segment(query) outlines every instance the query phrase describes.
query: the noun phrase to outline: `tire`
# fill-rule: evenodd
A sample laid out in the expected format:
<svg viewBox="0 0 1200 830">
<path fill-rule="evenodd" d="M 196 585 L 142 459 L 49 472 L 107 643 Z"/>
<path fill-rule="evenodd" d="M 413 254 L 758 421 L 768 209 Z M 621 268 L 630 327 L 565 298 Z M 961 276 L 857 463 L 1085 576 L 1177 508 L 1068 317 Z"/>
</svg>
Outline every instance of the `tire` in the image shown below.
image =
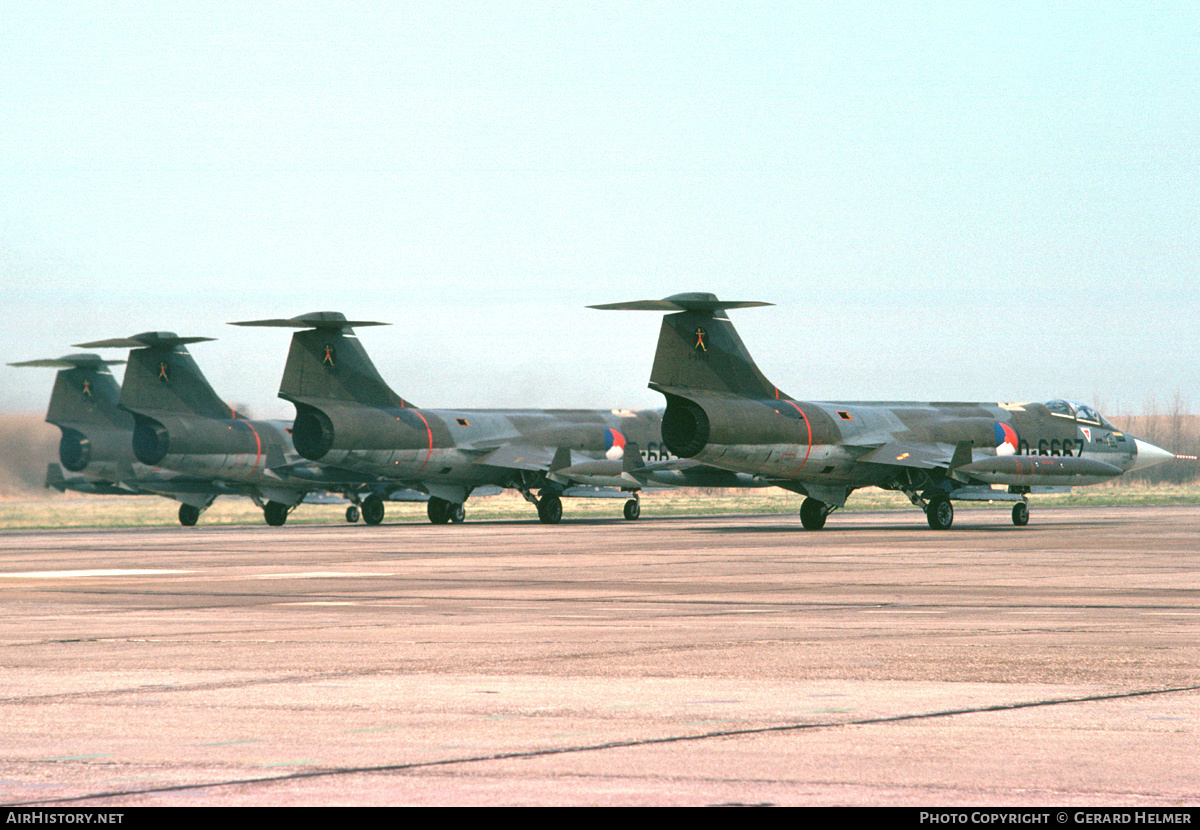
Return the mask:
<svg viewBox="0 0 1200 830">
<path fill-rule="evenodd" d="M 456 524 L 465 522 L 465 509 L 463 504 L 454 504 L 452 503 L 449 508 L 449 518 L 451 522 Z"/>
<path fill-rule="evenodd" d="M 625 503 L 623 512 L 625 520 L 636 521 L 640 516 L 640 501 L 637 499 L 630 499 Z"/>
<path fill-rule="evenodd" d="M 829 510 L 828 505 L 808 496 L 801 504 L 800 513 L 801 521 L 806 530 L 821 530 L 825 525 Z"/>
<path fill-rule="evenodd" d="M 447 501 L 435 496 L 431 496 L 427 503 L 427 515 L 431 523 L 436 524 L 446 524 L 450 519 L 450 514 L 451 504 Z"/>
<path fill-rule="evenodd" d="M 954 510 L 950 499 L 944 496 L 937 496 L 929 502 L 927 512 L 927 520 L 930 527 L 936 530 L 948 529 L 953 524 Z"/>
<path fill-rule="evenodd" d="M 288 508 L 285 504 L 273 501 L 268 501 L 264 508 L 264 516 L 266 523 L 270 526 L 281 526 L 285 524 L 288 514 Z"/>
<path fill-rule="evenodd" d="M 1019 502 L 1014 505 L 1012 513 L 1012 518 L 1013 524 L 1019 527 L 1027 526 L 1029 519 L 1029 512 L 1027 503 L 1023 502 Z"/>
<path fill-rule="evenodd" d="M 369 525 L 378 525 L 383 521 L 385 510 L 382 498 L 378 495 L 372 494 L 363 501 L 361 507 L 361 514 L 364 522 Z"/>
<path fill-rule="evenodd" d="M 537 507 L 540 521 L 545 524 L 557 524 L 561 521 L 563 512 L 561 499 L 555 495 L 547 495 L 539 499 Z"/>
<path fill-rule="evenodd" d="M 352 504 L 346 508 L 346 521 L 349 523 L 355 523 L 359 520 L 360 512 L 357 505 Z"/>
<path fill-rule="evenodd" d="M 189 527 L 194 526 L 197 522 L 201 512 L 200 508 L 187 504 L 181 504 L 179 509 L 178 516 L 181 525 Z"/>
</svg>

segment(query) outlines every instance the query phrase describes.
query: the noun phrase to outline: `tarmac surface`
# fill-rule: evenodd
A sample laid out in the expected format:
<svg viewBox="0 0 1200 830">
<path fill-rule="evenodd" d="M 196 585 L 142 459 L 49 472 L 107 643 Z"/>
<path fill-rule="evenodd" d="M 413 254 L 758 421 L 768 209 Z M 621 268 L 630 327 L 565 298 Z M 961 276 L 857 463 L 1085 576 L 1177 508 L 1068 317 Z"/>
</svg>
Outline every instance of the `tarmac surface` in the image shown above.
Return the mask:
<svg viewBox="0 0 1200 830">
<path fill-rule="evenodd" d="M 1014 528 L 1005 509 L 959 510 L 952 530 L 931 531 L 918 512 L 836 513 L 822 532 L 805 532 L 796 515 L 572 521 L 548 527 L 533 521 L 428 525 L 245 527 L 0 533 L 0 803 L 11 806 L 196 805 L 1060 805 L 1174 806 L 1200 804 L 1200 507 L 1037 508 L 1028 527 Z"/>
</svg>

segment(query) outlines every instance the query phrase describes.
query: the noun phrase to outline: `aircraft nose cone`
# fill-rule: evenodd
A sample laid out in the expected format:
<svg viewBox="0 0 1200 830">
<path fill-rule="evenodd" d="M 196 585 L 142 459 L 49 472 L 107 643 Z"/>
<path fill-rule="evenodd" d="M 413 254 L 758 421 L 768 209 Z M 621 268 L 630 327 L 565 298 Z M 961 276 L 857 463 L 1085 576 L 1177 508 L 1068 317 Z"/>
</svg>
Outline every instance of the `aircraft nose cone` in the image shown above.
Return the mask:
<svg viewBox="0 0 1200 830">
<path fill-rule="evenodd" d="M 1136 453 L 1130 471 L 1142 469 L 1176 458 L 1174 454 L 1159 447 L 1135 438 Z"/>
</svg>

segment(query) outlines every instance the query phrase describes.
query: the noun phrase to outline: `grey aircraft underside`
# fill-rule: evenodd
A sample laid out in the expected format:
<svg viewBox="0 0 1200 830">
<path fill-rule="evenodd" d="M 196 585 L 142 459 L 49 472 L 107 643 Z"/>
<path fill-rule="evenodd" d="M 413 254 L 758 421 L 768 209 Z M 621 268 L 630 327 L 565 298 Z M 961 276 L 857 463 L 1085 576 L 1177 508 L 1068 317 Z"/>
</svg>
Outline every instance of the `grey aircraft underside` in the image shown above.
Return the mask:
<svg viewBox="0 0 1200 830">
<path fill-rule="evenodd" d="M 562 496 L 627 494 L 623 515 L 632 521 L 640 516 L 640 490 L 650 485 L 763 486 L 751 476 L 670 458 L 661 444 L 661 414 L 655 411 L 603 410 L 483 410 L 423 409 L 400 397 L 384 381 L 352 329 L 381 323 L 350 321 L 338 312 L 316 312 L 293 318 L 240 322 L 233 325 L 295 328 L 278 396 L 296 405 L 293 439 L 299 455 L 326 466 L 389 479 L 429 494 L 428 516 L 435 523 L 462 519 L 464 502 L 478 486 L 513 488 L 536 506 L 540 521 L 553 525 L 562 519 Z M 383 519 L 383 504 L 370 498 L 363 503 L 364 518 L 375 523 Z"/>
<path fill-rule="evenodd" d="M 662 427 L 663 442 L 675 456 L 759 478 L 806 496 L 799 511 L 805 528 L 823 528 L 829 513 L 844 505 L 851 491 L 870 486 L 901 491 L 925 511 L 930 528 L 946 529 L 954 522 L 952 500 L 1011 501 L 1014 525 L 1028 523 L 1028 495 L 1038 489 L 1098 484 L 1175 457 L 1171 453 L 1118 430 L 1089 406 L 1060 399 L 1045 403 L 803 402 L 783 393 L 760 372 L 724 311 L 769 304 L 758 302 L 723 301 L 708 293 L 687 293 L 662 299 L 591 306 L 607 310 L 653 310 L 665 312 L 649 385 L 667 398 Z"/>
</svg>

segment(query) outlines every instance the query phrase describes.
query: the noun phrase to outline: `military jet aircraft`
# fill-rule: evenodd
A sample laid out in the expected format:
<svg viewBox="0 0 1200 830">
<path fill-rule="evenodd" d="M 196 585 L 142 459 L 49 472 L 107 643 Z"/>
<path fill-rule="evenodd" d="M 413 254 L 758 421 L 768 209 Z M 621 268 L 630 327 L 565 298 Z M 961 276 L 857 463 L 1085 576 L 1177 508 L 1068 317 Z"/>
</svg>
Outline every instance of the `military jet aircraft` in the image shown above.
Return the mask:
<svg viewBox="0 0 1200 830">
<path fill-rule="evenodd" d="M 866 486 L 901 491 L 925 511 L 930 528 L 949 529 L 954 519 L 953 500 L 1012 501 L 1012 523 L 1023 527 L 1029 520 L 1028 495 L 1037 488 L 1098 484 L 1172 458 L 1174 454 L 1120 431 L 1089 406 L 1059 399 L 1044 403 L 884 403 L 799 401 L 784 393 L 761 373 L 726 315 L 728 309 L 770 305 L 762 302 L 724 301 L 709 293 L 684 293 L 662 299 L 590 306 L 606 310 L 650 310 L 665 311 L 649 386 L 665 395 L 667 403 L 662 425 L 662 440 L 675 456 L 767 479 L 773 484 L 806 496 L 799 511 L 805 529 L 822 529 L 830 512 L 844 506 L 849 493 Z M 1007 485 L 1007 490 L 993 490 L 990 485 Z"/>
<path fill-rule="evenodd" d="M 118 407 L 120 387 L 107 366 L 126 362 L 105 360 L 96 354 L 88 353 L 8 364 L 17 367 L 45 367 L 58 369 L 45 421 L 59 427 L 62 433 L 59 445 L 59 463 L 50 463 L 47 469 L 46 486 L 59 490 L 111 495 L 159 495 L 181 501 L 181 516 L 211 501 L 218 492 L 211 483 L 181 475 L 175 472 L 146 466 L 137 460 L 132 447 L 134 417 Z"/>
<path fill-rule="evenodd" d="M 640 514 L 639 491 L 657 476 L 669 483 L 721 481 L 729 486 L 751 478 L 726 471 L 681 469 L 663 462 L 659 451 L 661 414 L 620 410 L 436 410 L 420 408 L 396 394 L 384 381 L 352 329 L 384 323 L 349 320 L 340 312 L 316 312 L 292 318 L 239 322 L 232 325 L 299 329 L 293 336 L 278 396 L 297 406 L 292 438 L 299 455 L 327 466 L 395 481 L 430 494 L 427 512 L 431 522 L 462 521 L 465 501 L 475 488 L 486 485 L 515 489 L 536 506 L 540 521 L 551 525 L 562 520 L 562 496 L 602 495 L 592 488 L 599 486 L 630 494 L 624 506 L 625 519 L 636 520 Z M 373 497 L 363 501 L 363 519 L 376 524 L 384 518 L 383 502 Z M 647 464 L 640 461 L 643 450 L 652 456 Z"/>
<path fill-rule="evenodd" d="M 213 338 L 178 336 L 171 332 L 147 332 L 136 336 L 78 344 L 83 348 L 130 348 L 129 362 L 118 398 L 121 415 L 129 419 L 127 443 L 137 461 L 156 472 L 174 471 L 176 486 L 190 481 L 194 490 L 189 496 L 171 491 L 182 502 L 178 516 L 182 525 L 194 525 L 203 511 L 221 494 L 249 496 L 263 510 L 266 523 L 275 526 L 284 524 L 289 513 L 309 494 L 317 492 L 345 492 L 353 502 L 362 483 L 361 477 L 339 475 L 299 459 L 292 445 L 288 422 L 249 420 L 220 400 L 186 348 L 187 344 L 208 341 Z M 358 518 L 348 511 L 347 520 Z"/>
</svg>

